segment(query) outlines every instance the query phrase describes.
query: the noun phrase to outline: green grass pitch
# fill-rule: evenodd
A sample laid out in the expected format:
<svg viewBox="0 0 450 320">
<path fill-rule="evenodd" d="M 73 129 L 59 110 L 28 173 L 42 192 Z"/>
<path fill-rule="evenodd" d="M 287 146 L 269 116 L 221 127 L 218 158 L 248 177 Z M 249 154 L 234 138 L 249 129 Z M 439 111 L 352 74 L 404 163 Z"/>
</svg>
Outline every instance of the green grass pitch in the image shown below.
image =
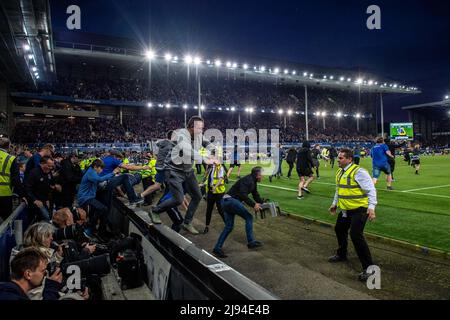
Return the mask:
<svg viewBox="0 0 450 320">
<path fill-rule="evenodd" d="M 396 157 L 396 168 L 394 174 L 396 181 L 392 183 L 395 190 L 391 191 L 386 190 L 385 175 L 382 174 L 377 185 L 378 193 L 378 204 L 376 208 L 377 219 L 373 222 L 367 222 L 366 231 L 376 234 L 450 252 L 450 156 L 422 156 L 420 175 L 415 175 L 412 167 L 408 166 L 401 157 Z M 287 179 L 288 166 L 284 161 L 282 171 L 284 176 L 279 179 L 274 178 L 271 184 L 266 173 L 258 189 L 261 195 L 279 203 L 283 211 L 302 216 L 334 224 L 336 218 L 330 215 L 328 211 L 335 191 L 334 176 L 337 169 L 337 162 L 333 170 L 328 163 L 326 168 L 321 160 L 320 169 L 320 179 L 313 182 L 310 186 L 311 194 L 307 194 L 303 200 L 296 200 L 297 193 L 298 177 L 294 168 L 291 181 Z M 371 158 L 361 160 L 361 165 L 372 174 Z M 242 167 L 241 176 L 249 173 L 252 165 L 247 164 Z M 230 179 L 236 179 L 237 168 L 235 168 Z M 234 181 L 230 181 L 230 187 Z"/>
</svg>

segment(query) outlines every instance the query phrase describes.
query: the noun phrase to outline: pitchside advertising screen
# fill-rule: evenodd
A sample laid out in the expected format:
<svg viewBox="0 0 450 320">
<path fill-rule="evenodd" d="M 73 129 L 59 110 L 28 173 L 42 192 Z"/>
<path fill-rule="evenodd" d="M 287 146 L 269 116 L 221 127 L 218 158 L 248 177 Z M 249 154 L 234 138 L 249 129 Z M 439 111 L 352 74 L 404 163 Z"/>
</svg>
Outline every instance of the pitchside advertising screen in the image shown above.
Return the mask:
<svg viewBox="0 0 450 320">
<path fill-rule="evenodd" d="M 413 123 L 391 123 L 390 126 L 390 133 L 391 139 L 398 140 L 413 140 L 414 136 L 413 127 Z"/>
</svg>

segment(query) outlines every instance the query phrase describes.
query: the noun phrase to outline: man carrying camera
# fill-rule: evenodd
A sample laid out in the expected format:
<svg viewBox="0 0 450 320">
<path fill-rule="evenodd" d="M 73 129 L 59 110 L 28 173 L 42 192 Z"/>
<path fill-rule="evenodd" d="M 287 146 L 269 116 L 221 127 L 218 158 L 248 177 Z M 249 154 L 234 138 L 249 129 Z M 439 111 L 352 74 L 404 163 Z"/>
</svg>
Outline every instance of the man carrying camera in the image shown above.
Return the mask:
<svg viewBox="0 0 450 320">
<path fill-rule="evenodd" d="M 247 245 L 249 249 L 257 248 L 262 246 L 261 242 L 254 239 L 253 230 L 253 216 L 244 206 L 242 202 L 245 202 L 248 206 L 253 207 L 256 212 L 260 212 L 263 201 L 257 190 L 257 183 L 262 181 L 263 176 L 261 167 L 254 167 L 251 172 L 252 173 L 237 181 L 227 193 L 223 197 L 221 201 L 221 205 L 224 212 L 225 222 L 225 227 L 220 236 L 213 250 L 213 254 L 218 257 L 223 258 L 227 257 L 223 252 L 222 247 L 226 239 L 233 229 L 235 215 L 242 217 L 246 222 Z M 248 194 L 252 194 L 254 201 L 249 198 Z"/>
<path fill-rule="evenodd" d="M 41 286 L 47 273 L 47 256 L 38 249 L 34 248 L 27 248 L 18 253 L 11 262 L 11 282 L 0 283 L 0 300 L 30 300 L 27 294 L 31 290 Z M 58 300 L 60 296 L 59 291 L 61 287 L 62 279 L 62 274 L 59 268 L 51 276 L 46 278 L 42 296 L 44 300 Z"/>
</svg>

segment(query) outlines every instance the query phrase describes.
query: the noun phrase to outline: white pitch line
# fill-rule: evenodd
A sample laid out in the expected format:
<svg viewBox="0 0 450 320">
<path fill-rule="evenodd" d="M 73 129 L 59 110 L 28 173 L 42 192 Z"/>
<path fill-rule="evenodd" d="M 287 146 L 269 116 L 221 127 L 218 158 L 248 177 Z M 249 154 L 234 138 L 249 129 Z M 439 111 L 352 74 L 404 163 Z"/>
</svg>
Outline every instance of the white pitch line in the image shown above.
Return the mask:
<svg viewBox="0 0 450 320">
<path fill-rule="evenodd" d="M 450 199 L 450 196 L 440 195 L 433 194 L 421 193 L 412 192 L 408 192 L 408 194 L 421 195 L 425 196 L 434 197 Z M 395 191 L 397 190 L 385 190 L 389 192 Z M 403 192 L 401 191 L 396 191 L 399 192 Z"/>
<path fill-rule="evenodd" d="M 450 184 L 446 185 L 436 186 L 431 187 L 427 187 L 415 189 L 407 190 L 401 192 L 409 192 L 425 190 L 432 189 L 448 187 L 450 187 Z"/>
<path fill-rule="evenodd" d="M 410 194 L 419 195 L 423 196 L 443 198 L 450 199 L 450 196 L 423 193 L 407 192 Z M 264 184 L 258 184 L 259 186 L 277 189 L 296 192 L 298 191 L 297 189 L 289 188 L 282 187 Z M 377 191 L 395 192 L 400 193 L 404 193 L 404 191 L 397 190 L 393 190 L 377 189 Z M 321 184 L 334 186 L 336 185 L 332 183 L 318 182 L 313 182 L 316 184 Z"/>
</svg>

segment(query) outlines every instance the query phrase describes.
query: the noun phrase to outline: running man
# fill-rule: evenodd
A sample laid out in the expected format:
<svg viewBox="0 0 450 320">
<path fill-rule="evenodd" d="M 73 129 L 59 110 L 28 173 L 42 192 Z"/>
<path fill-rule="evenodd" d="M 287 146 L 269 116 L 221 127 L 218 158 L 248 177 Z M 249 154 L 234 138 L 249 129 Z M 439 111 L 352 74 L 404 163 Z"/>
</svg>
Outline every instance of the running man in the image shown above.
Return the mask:
<svg viewBox="0 0 450 320">
<path fill-rule="evenodd" d="M 376 185 L 382 171 L 386 174 L 387 190 L 393 190 L 392 183 L 392 179 L 391 170 L 390 166 L 388 162 L 388 157 L 393 157 L 388 147 L 384 142 L 384 138 L 379 136 L 376 140 L 376 145 L 372 148 L 371 152 L 373 171 L 373 183 Z"/>
<path fill-rule="evenodd" d="M 419 175 L 420 163 L 420 145 L 418 144 L 416 144 L 412 152 L 411 163 L 412 166 L 414 166 L 416 175 Z"/>
</svg>

